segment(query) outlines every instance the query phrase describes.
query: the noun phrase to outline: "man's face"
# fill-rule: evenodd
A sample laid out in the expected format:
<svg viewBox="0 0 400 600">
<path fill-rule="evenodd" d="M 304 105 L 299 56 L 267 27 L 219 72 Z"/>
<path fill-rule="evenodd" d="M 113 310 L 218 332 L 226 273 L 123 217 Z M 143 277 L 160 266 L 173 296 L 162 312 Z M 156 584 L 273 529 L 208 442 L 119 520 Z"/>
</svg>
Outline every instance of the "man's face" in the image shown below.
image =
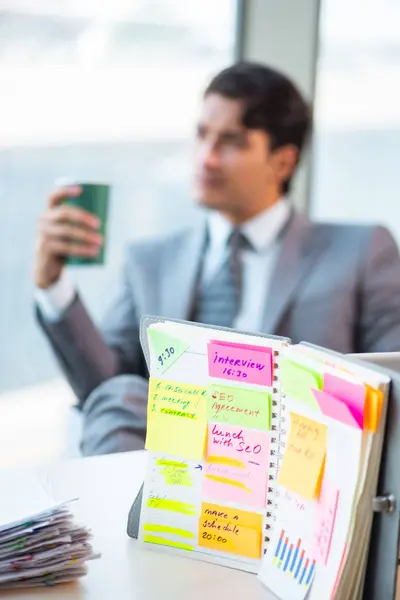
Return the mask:
<svg viewBox="0 0 400 600">
<path fill-rule="evenodd" d="M 226 98 L 218 94 L 212 93 L 205 97 L 198 125 L 195 147 L 195 197 L 198 203 L 209 208 L 239 216 L 243 214 L 250 216 L 265 208 L 262 204 L 266 202 L 269 188 L 280 185 L 276 180 L 276 172 L 274 162 L 274 153 L 270 153 L 268 136 L 263 130 L 248 130 L 241 124 L 242 106 L 239 101 Z"/>
</svg>

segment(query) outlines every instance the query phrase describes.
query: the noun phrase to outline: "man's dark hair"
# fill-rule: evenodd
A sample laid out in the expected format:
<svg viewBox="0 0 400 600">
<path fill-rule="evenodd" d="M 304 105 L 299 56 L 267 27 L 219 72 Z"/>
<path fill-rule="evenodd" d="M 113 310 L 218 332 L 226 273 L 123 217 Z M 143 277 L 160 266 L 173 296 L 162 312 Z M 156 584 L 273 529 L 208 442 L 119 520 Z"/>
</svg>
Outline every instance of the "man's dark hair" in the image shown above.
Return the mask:
<svg viewBox="0 0 400 600">
<path fill-rule="evenodd" d="M 243 103 L 243 109 L 242 124 L 249 129 L 262 129 L 270 136 L 272 151 L 289 144 L 293 145 L 299 149 L 299 157 L 305 143 L 311 124 L 311 111 L 307 103 L 291 80 L 283 74 L 265 65 L 249 62 L 240 62 L 226 69 L 216 75 L 207 88 L 204 95 L 215 93 L 230 99 L 238 100 Z M 286 194 L 290 188 L 290 178 L 283 183 L 282 192 Z"/>
</svg>

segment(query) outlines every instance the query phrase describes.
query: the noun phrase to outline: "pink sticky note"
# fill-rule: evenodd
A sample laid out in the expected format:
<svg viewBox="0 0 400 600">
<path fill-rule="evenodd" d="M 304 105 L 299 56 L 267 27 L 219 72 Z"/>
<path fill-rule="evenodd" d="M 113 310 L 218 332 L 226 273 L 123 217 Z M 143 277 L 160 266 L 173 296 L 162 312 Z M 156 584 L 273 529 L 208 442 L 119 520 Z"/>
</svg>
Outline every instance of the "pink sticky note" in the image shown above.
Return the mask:
<svg viewBox="0 0 400 600">
<path fill-rule="evenodd" d="M 357 419 L 353 415 L 351 410 L 346 403 L 331 395 L 323 391 L 312 389 L 312 392 L 319 405 L 320 409 L 323 414 L 352 427 L 359 429 L 360 425 Z"/>
<path fill-rule="evenodd" d="M 209 375 L 216 378 L 228 380 L 268 386 L 272 386 L 273 356 L 273 352 L 272 348 L 268 348 L 256 346 L 217 341 L 210 341 L 208 345 L 208 355 Z"/>
<path fill-rule="evenodd" d="M 316 558 L 317 563 L 327 564 L 334 528 L 339 498 L 339 490 L 334 486 L 324 479 L 322 485 L 319 499 L 317 503 L 315 517 L 312 555 Z"/>
<path fill-rule="evenodd" d="M 362 429 L 364 424 L 364 408 L 366 393 L 366 389 L 364 385 L 350 382 L 330 374 L 326 373 L 324 375 L 324 381 L 323 390 L 327 393 L 343 401 L 350 409 L 354 417 Z"/>
<path fill-rule="evenodd" d="M 265 431 L 252 430 L 238 426 L 213 422 L 209 422 L 208 426 L 207 447 L 207 456 L 204 468 L 203 493 L 208 499 L 223 502 L 232 502 L 263 509 L 266 505 L 266 495 L 268 479 L 268 468 L 270 439 Z"/>
</svg>

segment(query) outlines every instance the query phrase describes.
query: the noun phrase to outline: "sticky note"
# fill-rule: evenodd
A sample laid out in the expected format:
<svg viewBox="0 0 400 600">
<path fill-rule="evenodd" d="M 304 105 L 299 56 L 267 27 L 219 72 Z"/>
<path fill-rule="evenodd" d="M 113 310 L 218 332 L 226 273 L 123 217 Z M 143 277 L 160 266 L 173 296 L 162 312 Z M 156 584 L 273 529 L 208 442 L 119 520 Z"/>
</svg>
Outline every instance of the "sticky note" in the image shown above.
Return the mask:
<svg viewBox="0 0 400 600">
<path fill-rule="evenodd" d="M 257 559 L 261 558 L 262 524 L 262 515 L 258 515 L 254 513 L 246 513 L 246 511 L 236 510 L 231 508 L 205 503 L 203 503 L 201 516 L 199 521 L 198 542 L 199 546 L 224 553 L 231 553 L 249 558 Z"/>
<path fill-rule="evenodd" d="M 347 404 L 333 396 L 323 391 L 317 390 L 312 390 L 320 409 L 323 414 L 352 427 L 359 429 L 360 427 L 359 422 L 354 417 Z"/>
<path fill-rule="evenodd" d="M 321 488 L 320 495 L 316 506 L 312 554 L 317 560 L 318 564 L 327 564 L 334 528 L 339 498 L 339 489 L 324 478 Z"/>
<path fill-rule="evenodd" d="M 323 382 L 323 390 L 327 393 L 341 400 L 347 404 L 357 422 L 362 429 L 364 425 L 364 408 L 366 396 L 366 387 L 362 384 L 354 383 L 325 372 Z"/>
<path fill-rule="evenodd" d="M 262 515 L 254 512 L 244 510 L 207 502 L 203 502 L 201 509 L 202 515 L 206 517 L 210 520 L 216 519 L 216 520 L 224 522 L 224 524 L 230 524 L 233 522 L 241 525 L 245 527 L 259 529 L 261 530 L 263 519 Z"/>
<path fill-rule="evenodd" d="M 207 436 L 206 460 L 204 464 L 203 475 L 203 494 L 209 498 L 223 502 L 233 502 L 262 509 L 266 506 L 266 500 L 270 439 L 266 432 L 242 428 L 238 426 L 209 422 Z"/>
<path fill-rule="evenodd" d="M 366 395 L 364 411 L 364 428 L 370 431 L 375 432 L 378 426 L 380 418 L 382 408 L 383 404 L 383 392 L 380 390 L 374 389 L 369 386 L 366 386 Z"/>
<path fill-rule="evenodd" d="M 208 345 L 208 357 L 209 375 L 214 378 L 222 379 L 244 383 L 272 386 L 273 368 L 273 349 L 251 345 L 239 344 L 217 341 L 210 341 Z"/>
<path fill-rule="evenodd" d="M 270 430 L 271 408 L 271 395 L 267 392 L 261 392 L 235 387 L 222 386 L 217 384 L 212 384 L 208 386 L 207 403 L 207 419 L 216 422 L 235 424 L 257 429 Z"/>
<path fill-rule="evenodd" d="M 206 419 L 207 388 L 170 381 L 166 381 L 154 378 L 150 378 L 149 382 L 148 409 L 148 420 L 156 413 L 161 413 L 167 415 L 185 417 L 189 419 Z"/>
<path fill-rule="evenodd" d="M 323 482 L 325 469 L 326 455 L 323 458 L 320 469 L 319 474 L 316 485 L 315 492 L 315 498 L 319 498 L 320 497 L 321 487 Z"/>
<path fill-rule="evenodd" d="M 290 417 L 290 427 L 284 455 L 278 477 L 278 483 L 293 492 L 303 497 L 311 500 L 317 497 L 322 476 L 326 452 L 327 432 L 327 426 L 291 412 Z"/>
<path fill-rule="evenodd" d="M 148 337 L 157 359 L 157 370 L 162 373 L 166 371 L 176 360 L 178 360 L 189 347 L 189 344 L 183 341 L 150 327 L 148 330 Z"/>
<path fill-rule="evenodd" d="M 289 398 L 300 401 L 319 411 L 319 407 L 312 392 L 312 388 L 322 390 L 322 376 L 316 372 L 291 361 L 285 358 L 280 358 L 280 374 L 282 385 L 282 391 Z"/>
<path fill-rule="evenodd" d="M 200 420 L 160 413 L 155 413 L 148 422 L 145 448 L 153 452 L 166 453 L 175 456 L 193 458 L 191 459 L 199 460 L 203 458 L 207 425 L 205 420 Z"/>
<path fill-rule="evenodd" d="M 196 516 L 197 512 L 196 506 L 176 499 L 162 497 L 158 495 L 151 495 L 146 502 L 146 507 L 153 509 L 168 511 L 179 513 L 189 516 Z"/>
</svg>

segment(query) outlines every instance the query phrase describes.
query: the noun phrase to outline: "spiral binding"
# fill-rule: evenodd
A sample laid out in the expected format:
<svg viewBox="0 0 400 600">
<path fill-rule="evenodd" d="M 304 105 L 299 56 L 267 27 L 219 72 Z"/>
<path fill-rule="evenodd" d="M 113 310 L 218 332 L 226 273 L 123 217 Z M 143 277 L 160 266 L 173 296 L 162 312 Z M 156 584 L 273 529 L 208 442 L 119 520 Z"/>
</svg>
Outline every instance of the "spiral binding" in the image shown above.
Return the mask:
<svg viewBox="0 0 400 600">
<path fill-rule="evenodd" d="M 284 439 L 286 432 L 284 426 L 286 422 L 286 412 L 285 399 L 281 391 L 281 385 L 279 363 L 280 350 L 274 350 L 273 390 L 272 397 L 271 429 L 273 433 L 271 440 L 269 470 L 268 482 L 267 507 L 266 515 L 264 521 L 265 528 L 264 545 L 264 554 L 266 551 L 274 526 L 278 505 L 279 491 L 276 484 L 281 460 L 283 456 L 283 449 L 285 445 Z"/>
</svg>

